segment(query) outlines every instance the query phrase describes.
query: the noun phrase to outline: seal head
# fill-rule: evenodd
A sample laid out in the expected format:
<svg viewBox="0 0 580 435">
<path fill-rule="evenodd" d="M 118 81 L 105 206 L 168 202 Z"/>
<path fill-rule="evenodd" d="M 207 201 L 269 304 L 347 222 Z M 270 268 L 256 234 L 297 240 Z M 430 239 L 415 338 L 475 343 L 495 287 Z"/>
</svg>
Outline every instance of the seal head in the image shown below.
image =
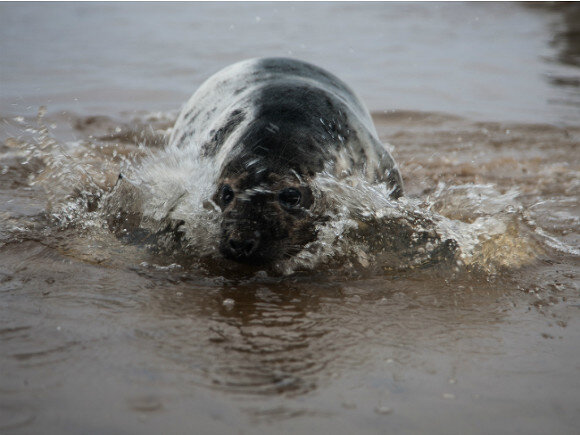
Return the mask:
<svg viewBox="0 0 580 435">
<path fill-rule="evenodd" d="M 220 242 L 220 251 L 227 257 L 241 262 L 262 263 L 298 253 L 306 243 L 314 239 L 314 220 L 310 208 L 313 202 L 312 193 L 308 185 L 288 176 L 281 176 L 274 172 L 264 172 L 257 177 L 251 173 L 245 173 L 235 179 L 229 178 L 224 179 L 214 199 L 220 206 L 223 212 L 222 235 Z"/>
<path fill-rule="evenodd" d="M 286 108 L 285 116 L 264 110 L 257 121 L 250 126 L 240 138 L 239 153 L 225 164 L 219 178 L 220 182 L 213 200 L 221 209 L 223 214 L 220 250 L 226 257 L 239 261 L 253 263 L 263 263 L 293 255 L 301 250 L 304 245 L 315 238 L 315 225 L 320 219 L 311 211 L 315 199 L 308 183 L 314 175 L 323 169 L 324 158 L 313 164 L 313 157 L 320 154 L 320 146 L 305 121 L 300 119 L 301 111 L 293 112 L 289 104 L 280 104 L 275 109 Z"/>
</svg>

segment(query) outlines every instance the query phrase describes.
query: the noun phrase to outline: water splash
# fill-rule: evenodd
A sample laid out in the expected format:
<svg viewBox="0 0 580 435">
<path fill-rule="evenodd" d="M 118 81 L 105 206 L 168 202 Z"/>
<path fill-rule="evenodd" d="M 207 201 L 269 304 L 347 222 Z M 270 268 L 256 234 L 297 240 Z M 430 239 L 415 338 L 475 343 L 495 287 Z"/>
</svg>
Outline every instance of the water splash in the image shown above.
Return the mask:
<svg viewBox="0 0 580 435">
<path fill-rule="evenodd" d="M 325 199 L 325 208 L 331 212 L 331 219 L 320 226 L 318 238 L 292 260 L 292 265 L 288 268 L 312 267 L 321 262 L 339 258 L 344 262 L 355 262 L 359 267 L 383 270 L 411 269 L 437 264 L 445 264 L 456 270 L 460 267 L 470 267 L 490 273 L 494 273 L 503 268 L 516 268 L 530 263 L 542 250 L 538 243 L 529 236 L 529 231 L 522 223 L 522 207 L 513 205 L 518 192 L 514 191 L 501 195 L 491 186 L 466 185 L 447 189 L 442 184 L 434 195 L 425 201 L 410 198 L 390 199 L 387 186 L 372 184 L 360 179 L 338 180 L 325 173 L 315 181 L 316 189 Z"/>
<path fill-rule="evenodd" d="M 471 267 L 489 273 L 530 264 L 549 247 L 571 253 L 576 252 L 532 222 L 526 211 L 518 202 L 519 192 L 515 188 L 501 194 L 493 185 L 468 184 L 450 187 L 441 182 L 432 195 L 422 200 L 404 197 L 394 201 L 386 184 L 370 184 L 356 175 L 338 179 L 324 172 L 311 181 L 314 200 L 313 212 L 323 217 L 317 227 L 317 238 L 292 258 L 283 260 L 273 265 L 274 270 L 285 274 L 322 267 L 343 270 L 364 270 L 373 271 L 406 270 L 444 264 L 452 270 Z M 30 183 L 46 189 L 49 213 L 60 226 L 108 228 L 130 239 L 135 233 L 156 235 L 146 239 L 148 244 L 161 248 L 166 252 L 198 258 L 219 258 L 216 241 L 219 237 L 220 211 L 210 198 L 215 191 L 219 168 L 203 158 L 193 159 L 187 149 L 168 146 L 162 149 L 148 148 L 142 143 L 131 146 L 124 144 L 104 144 L 96 140 L 56 141 L 43 121 L 45 109 L 41 109 L 35 125 L 26 125 L 26 137 L 18 139 L 24 154 L 23 164 L 31 169 Z"/>
<path fill-rule="evenodd" d="M 209 198 L 215 190 L 216 168 L 201 159 L 190 159 L 186 150 L 173 147 L 169 147 L 158 152 L 149 152 L 145 159 L 139 164 L 129 167 L 110 194 L 103 209 L 106 214 L 115 216 L 121 224 L 130 224 L 126 229 L 129 231 L 137 226 L 160 236 L 157 241 L 167 250 L 178 249 L 198 257 L 216 254 L 215 242 L 219 229 L 219 215 L 217 207 Z"/>
<path fill-rule="evenodd" d="M 23 159 L 21 165 L 30 169 L 29 182 L 31 186 L 41 186 L 47 194 L 47 210 L 52 218 L 62 227 L 73 226 L 91 226 L 97 224 L 88 213 L 95 211 L 102 196 L 109 190 L 122 166 L 132 165 L 131 159 L 117 152 L 114 146 L 108 147 L 84 140 L 77 140 L 65 142 L 56 140 L 51 134 L 50 127 L 45 122 L 46 108 L 41 106 L 34 124 L 28 124 L 22 119 L 26 136 L 16 139 L 20 147 Z"/>
</svg>

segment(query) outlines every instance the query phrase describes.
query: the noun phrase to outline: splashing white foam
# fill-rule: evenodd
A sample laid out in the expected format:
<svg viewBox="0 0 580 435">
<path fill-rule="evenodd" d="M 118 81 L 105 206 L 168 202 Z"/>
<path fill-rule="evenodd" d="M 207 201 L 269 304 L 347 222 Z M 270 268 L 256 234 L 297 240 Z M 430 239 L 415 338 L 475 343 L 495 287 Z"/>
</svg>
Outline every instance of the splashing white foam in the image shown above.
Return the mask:
<svg viewBox="0 0 580 435">
<path fill-rule="evenodd" d="M 278 270 L 288 273 L 301 269 L 313 269 L 321 265 L 342 267 L 348 265 L 359 268 L 415 268 L 449 259 L 454 268 L 457 262 L 492 272 L 503 267 L 518 267 L 532 261 L 542 250 L 543 245 L 578 255 L 578 250 L 571 249 L 538 227 L 530 227 L 525 218 L 525 213 L 517 202 L 518 192 L 514 189 L 502 194 L 490 185 L 467 185 L 446 187 L 443 183 L 425 202 L 410 198 L 390 199 L 390 189 L 384 184 L 372 184 L 355 175 L 339 179 L 324 172 L 310 182 L 315 200 L 312 212 L 323 218 L 317 226 L 317 238 L 296 255 L 275 265 Z M 220 211 L 210 198 L 215 191 L 219 168 L 204 158 L 192 158 L 190 149 L 171 146 L 159 151 L 149 151 L 138 165 L 130 158 L 113 160 L 92 147 L 91 143 L 74 141 L 62 144 L 51 138 L 47 128 L 42 126 L 42 113 L 37 127 L 31 128 L 32 139 L 23 143 L 27 157 L 23 163 L 31 165 L 36 158 L 42 160 L 43 167 L 33 175 L 32 183 L 43 185 L 49 194 L 50 210 L 60 223 L 82 225 L 102 225 L 102 221 L 87 218 L 90 202 L 110 191 L 98 211 L 107 219 L 111 216 L 135 216 L 135 227 L 154 233 L 168 231 L 173 237 L 158 239 L 171 249 L 182 250 L 193 256 L 219 256 L 216 241 L 219 237 Z M 120 171 L 124 176 L 111 191 L 111 177 L 116 177 Z M 538 243 L 534 235 L 541 235 L 542 243 Z"/>
<path fill-rule="evenodd" d="M 112 194 L 107 209 L 111 211 L 111 204 L 121 208 L 126 212 L 140 216 L 139 226 L 154 233 L 168 229 L 179 234 L 181 243 L 179 249 L 185 249 L 188 253 L 201 256 L 212 254 L 216 251 L 215 243 L 219 230 L 219 214 L 217 208 L 210 198 L 214 191 L 217 169 L 204 159 L 191 159 L 187 149 L 168 147 L 160 152 L 150 153 L 141 163 L 130 168 Z"/>
</svg>

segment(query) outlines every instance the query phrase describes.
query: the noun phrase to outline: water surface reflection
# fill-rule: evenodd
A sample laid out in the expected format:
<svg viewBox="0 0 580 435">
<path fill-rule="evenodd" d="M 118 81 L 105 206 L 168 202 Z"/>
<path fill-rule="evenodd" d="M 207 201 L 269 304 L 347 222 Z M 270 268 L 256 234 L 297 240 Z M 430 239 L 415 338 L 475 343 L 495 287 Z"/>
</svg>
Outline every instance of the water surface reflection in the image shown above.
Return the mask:
<svg viewBox="0 0 580 435">
<path fill-rule="evenodd" d="M 184 283 L 163 287 L 151 295 L 156 302 L 147 315 L 151 324 L 140 326 L 138 335 L 160 355 L 183 367 L 193 368 L 191 382 L 242 394 L 304 394 L 356 367 L 363 372 L 368 365 L 409 362 L 414 354 L 428 350 L 443 352 L 458 340 L 471 341 L 492 334 L 501 315 L 496 312 L 497 301 L 503 294 L 497 285 L 471 278 L 454 280 L 450 285 L 445 274 L 427 281 L 417 273 L 411 280 L 403 276 L 352 280 L 325 278 L 284 279 L 266 282 L 259 279 L 218 288 L 198 289 Z"/>
</svg>

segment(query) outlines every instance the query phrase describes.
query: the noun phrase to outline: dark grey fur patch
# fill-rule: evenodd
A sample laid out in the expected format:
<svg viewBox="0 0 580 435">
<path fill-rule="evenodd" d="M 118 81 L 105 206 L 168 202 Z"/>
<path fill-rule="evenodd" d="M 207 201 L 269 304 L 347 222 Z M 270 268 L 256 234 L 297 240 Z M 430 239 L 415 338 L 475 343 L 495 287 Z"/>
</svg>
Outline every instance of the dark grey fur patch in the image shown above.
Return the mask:
<svg viewBox="0 0 580 435">
<path fill-rule="evenodd" d="M 333 87 L 346 94 L 351 94 L 352 92 L 339 78 L 325 70 L 314 65 L 293 59 L 285 58 L 266 58 L 260 60 L 258 64 L 258 69 L 264 72 L 271 73 L 285 74 L 289 76 L 294 75 L 301 77 L 309 78 Z"/>
<path fill-rule="evenodd" d="M 224 142 L 235 129 L 244 121 L 246 115 L 240 108 L 232 112 L 224 125 L 214 132 L 214 130 L 210 131 L 211 139 L 202 145 L 202 155 L 207 157 L 210 156 L 214 156 L 218 151 Z"/>
</svg>

